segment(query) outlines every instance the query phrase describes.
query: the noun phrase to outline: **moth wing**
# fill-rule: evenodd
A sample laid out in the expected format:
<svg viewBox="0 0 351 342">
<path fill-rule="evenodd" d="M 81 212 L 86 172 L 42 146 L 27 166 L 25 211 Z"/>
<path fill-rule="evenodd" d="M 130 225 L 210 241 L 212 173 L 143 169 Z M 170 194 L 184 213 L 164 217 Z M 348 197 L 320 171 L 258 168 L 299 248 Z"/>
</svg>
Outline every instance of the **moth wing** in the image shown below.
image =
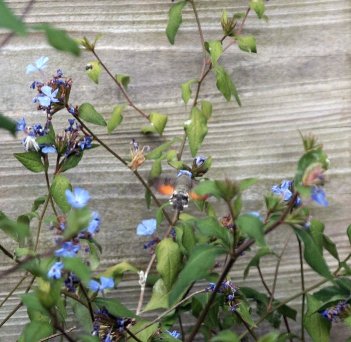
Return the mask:
<svg viewBox="0 0 351 342">
<path fill-rule="evenodd" d="M 160 177 L 156 178 L 150 182 L 151 184 L 160 194 L 165 195 L 171 196 L 173 193 L 175 189 L 175 180 L 171 178 L 167 177 Z"/>
</svg>

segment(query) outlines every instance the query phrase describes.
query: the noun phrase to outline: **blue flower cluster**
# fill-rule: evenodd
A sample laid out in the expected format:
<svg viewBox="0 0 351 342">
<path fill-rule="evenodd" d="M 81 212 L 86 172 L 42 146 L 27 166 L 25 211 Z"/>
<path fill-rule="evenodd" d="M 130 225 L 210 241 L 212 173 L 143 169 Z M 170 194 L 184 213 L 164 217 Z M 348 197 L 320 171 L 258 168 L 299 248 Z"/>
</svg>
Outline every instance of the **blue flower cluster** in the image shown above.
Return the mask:
<svg viewBox="0 0 351 342">
<path fill-rule="evenodd" d="M 293 193 L 293 181 L 289 180 L 284 180 L 278 185 L 273 185 L 272 189 L 272 193 L 276 195 L 281 197 L 285 202 L 289 202 L 292 197 Z M 294 207 L 299 207 L 302 203 L 301 198 L 299 197 L 298 196 L 295 202 Z"/>
<path fill-rule="evenodd" d="M 175 330 L 171 331 L 166 330 L 167 333 L 171 336 L 177 339 L 181 339 L 181 334 Z"/>
<path fill-rule="evenodd" d="M 340 302 L 335 306 L 324 310 L 321 313 L 322 316 L 331 322 L 335 322 L 339 321 L 342 317 L 342 316 L 346 314 L 347 316 L 350 312 L 350 304 L 345 300 Z"/>
<path fill-rule="evenodd" d="M 239 288 L 235 286 L 233 282 L 229 280 L 222 282 L 218 289 L 218 293 L 224 294 L 225 298 L 225 305 L 226 303 L 229 307 L 230 312 L 235 312 L 239 303 L 236 294 L 238 292 Z M 215 291 L 216 283 L 209 283 L 209 285 L 206 289 L 207 292 L 211 292 Z"/>
</svg>

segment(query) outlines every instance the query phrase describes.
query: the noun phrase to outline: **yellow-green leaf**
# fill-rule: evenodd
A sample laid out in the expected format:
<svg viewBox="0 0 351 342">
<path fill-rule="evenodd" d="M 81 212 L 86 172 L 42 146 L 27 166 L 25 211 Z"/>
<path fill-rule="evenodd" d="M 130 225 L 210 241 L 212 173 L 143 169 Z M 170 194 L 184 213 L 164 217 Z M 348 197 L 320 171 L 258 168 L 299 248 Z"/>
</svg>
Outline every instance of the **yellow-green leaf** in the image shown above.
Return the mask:
<svg viewBox="0 0 351 342">
<path fill-rule="evenodd" d="M 107 125 L 108 132 L 109 134 L 121 123 L 123 119 L 122 112 L 124 108 L 124 106 L 118 105 L 114 107 L 110 120 L 108 120 Z"/>
<path fill-rule="evenodd" d="M 91 123 L 102 126 L 106 126 L 106 123 L 102 115 L 95 110 L 94 106 L 89 103 L 83 103 L 79 108 L 79 117 L 85 121 Z"/>
<path fill-rule="evenodd" d="M 169 17 L 166 32 L 167 37 L 170 43 L 173 45 L 175 41 L 175 37 L 180 26 L 182 22 L 182 11 L 187 2 L 187 1 L 183 0 L 185 1 L 180 1 L 172 5 L 169 11 Z"/>
<path fill-rule="evenodd" d="M 101 72 L 101 67 L 99 62 L 97 61 L 92 61 L 87 64 L 85 68 L 88 76 L 93 82 L 97 84 L 99 83 L 99 79 Z"/>
<path fill-rule="evenodd" d="M 156 130 L 161 136 L 163 132 L 167 122 L 168 118 L 166 115 L 155 112 L 152 112 L 149 117 L 149 122 L 150 120 L 151 124 Z"/>
</svg>

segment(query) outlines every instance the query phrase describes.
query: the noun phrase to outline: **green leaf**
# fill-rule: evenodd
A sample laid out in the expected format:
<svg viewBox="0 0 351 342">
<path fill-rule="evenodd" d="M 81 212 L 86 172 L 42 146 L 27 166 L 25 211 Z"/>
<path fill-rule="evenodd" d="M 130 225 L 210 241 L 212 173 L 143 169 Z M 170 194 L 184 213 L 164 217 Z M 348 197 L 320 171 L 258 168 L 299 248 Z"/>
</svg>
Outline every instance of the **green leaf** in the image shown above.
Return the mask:
<svg viewBox="0 0 351 342">
<path fill-rule="evenodd" d="M 236 224 L 237 224 L 241 232 L 249 236 L 250 238 L 255 240 L 258 246 L 262 247 L 266 246 L 266 243 L 264 237 L 264 227 L 263 223 L 258 217 L 251 215 L 247 214 L 243 214 L 236 220 Z"/>
<path fill-rule="evenodd" d="M 126 89 L 127 89 L 130 82 L 130 76 L 122 74 L 116 74 L 115 77 L 118 82 Z"/>
<path fill-rule="evenodd" d="M 259 338 L 258 342 L 276 342 L 278 340 L 279 334 L 276 332 L 271 332 Z"/>
<path fill-rule="evenodd" d="M 168 291 L 162 279 L 158 279 L 154 285 L 153 288 L 151 298 L 144 309 L 143 312 L 149 311 L 157 309 L 162 309 L 160 308 L 166 309 L 169 307 L 168 302 Z"/>
<path fill-rule="evenodd" d="M 193 157 L 196 155 L 208 131 L 207 124 L 207 119 L 203 113 L 196 107 L 193 107 L 191 114 L 191 120 L 186 122 L 184 126 L 185 131 L 188 138 L 190 151 Z"/>
<path fill-rule="evenodd" d="M 176 137 L 169 141 L 167 141 L 157 147 L 153 149 L 148 153 L 145 155 L 146 159 L 151 160 L 149 159 L 153 160 L 161 158 L 164 151 L 165 151 L 177 141 L 179 141 L 179 138 Z"/>
<path fill-rule="evenodd" d="M 119 317 L 136 317 L 136 315 L 131 311 L 124 306 L 120 301 L 115 298 L 113 298 L 115 299 L 98 297 L 93 301 L 100 309 L 105 308 L 113 315 Z"/>
<path fill-rule="evenodd" d="M 347 233 L 349 240 L 349 241 L 351 245 L 351 224 L 350 224 L 347 229 Z"/>
<path fill-rule="evenodd" d="M 193 228 L 191 224 L 192 223 L 184 222 L 178 222 L 177 226 L 175 227 L 176 233 L 176 240 L 179 245 L 181 249 L 181 252 L 186 255 L 190 255 L 190 254 L 196 243 L 196 239 Z"/>
<path fill-rule="evenodd" d="M 216 85 L 218 89 L 223 95 L 227 101 L 230 101 L 232 96 L 235 98 L 239 106 L 241 106 L 241 102 L 236 88 L 231 78 L 224 68 L 220 65 L 216 65 L 213 69 L 215 73 L 216 79 Z"/>
<path fill-rule="evenodd" d="M 151 325 L 146 328 L 144 328 L 144 326 L 149 325 L 149 321 L 138 320 L 138 322 L 129 329 L 132 333 L 134 333 L 139 340 L 139 341 L 143 342 L 147 342 L 151 341 L 152 336 L 156 335 L 158 333 L 159 329 L 159 324 L 157 323 Z"/>
<path fill-rule="evenodd" d="M 123 119 L 122 112 L 124 110 L 124 106 L 118 105 L 116 106 L 115 106 L 112 112 L 110 120 L 108 120 L 107 125 L 107 129 L 109 134 L 121 123 Z"/>
<path fill-rule="evenodd" d="M 53 198 L 56 203 L 64 213 L 67 213 L 71 208 L 67 201 L 66 197 L 65 192 L 67 189 L 71 190 L 72 188 L 70 182 L 65 176 L 61 175 L 56 175 L 51 185 L 50 192 Z"/>
<path fill-rule="evenodd" d="M 167 115 L 161 114 L 156 112 L 152 112 L 151 114 L 150 112 L 149 120 L 151 123 L 151 124 L 156 130 L 160 135 L 162 135 L 168 119 Z"/>
<path fill-rule="evenodd" d="M 66 158 L 64 160 L 61 167 L 60 168 L 61 172 L 64 172 L 68 170 L 77 166 L 81 160 L 83 156 L 83 152 L 79 152 L 79 153 L 76 154 L 76 153 L 70 155 Z"/>
<path fill-rule="evenodd" d="M 180 1 L 172 5 L 169 11 L 168 17 L 168 22 L 166 30 L 166 34 L 169 41 L 172 45 L 173 45 L 175 41 L 175 37 L 180 26 L 182 22 L 182 11 L 187 2 L 186 0 L 182 1 Z"/>
<path fill-rule="evenodd" d="M 8 117 L 0 113 L 0 128 L 2 128 L 6 130 L 12 134 L 14 137 L 16 134 L 16 128 L 17 124 L 16 121 L 15 121 Z M 0 10 L 0 27 L 2 22 L 1 17 L 2 16 L 1 9 Z M 1 7 L 1 1 L 0 3 L 0 9 Z"/>
<path fill-rule="evenodd" d="M 93 327 L 89 310 L 86 306 L 82 304 L 77 301 L 67 297 L 67 299 L 66 299 L 72 307 L 75 319 L 83 329 L 85 332 L 90 333 L 93 329 Z"/>
<path fill-rule="evenodd" d="M 238 306 L 236 310 L 243 320 L 251 327 L 256 327 L 255 323 L 252 318 L 250 312 L 250 307 L 243 301 L 241 301 Z"/>
<path fill-rule="evenodd" d="M 89 258 L 88 256 L 90 268 L 92 270 L 96 270 L 98 267 L 100 263 L 100 250 L 97 245 L 93 242 L 90 242 L 88 239 L 89 251 Z"/>
<path fill-rule="evenodd" d="M 156 178 L 160 176 L 162 172 L 162 168 L 161 159 L 156 159 L 152 164 L 152 165 L 149 176 L 151 179 Z"/>
<path fill-rule="evenodd" d="M 323 234 L 323 246 L 333 257 L 339 261 L 340 261 L 337 248 L 335 244 L 327 235 Z"/>
<path fill-rule="evenodd" d="M 63 235 L 65 239 L 69 239 L 73 237 L 81 231 L 87 227 L 91 219 L 91 213 L 87 207 L 80 209 L 74 209 L 69 212 L 67 216 L 67 226 L 64 231 Z"/>
<path fill-rule="evenodd" d="M 170 294 L 170 306 L 174 305 L 175 302 L 181 297 L 191 284 L 193 282 L 197 280 L 205 278 L 207 276 L 214 265 L 216 257 L 221 254 L 225 253 L 224 249 L 217 246 L 209 245 L 198 245 L 193 249 L 189 259 L 182 271 L 179 274 Z"/>
<path fill-rule="evenodd" d="M 46 135 L 42 136 L 36 138 L 36 142 L 40 145 L 42 144 L 47 145 L 55 145 L 56 135 L 52 124 L 50 121 L 49 127 L 49 131 Z"/>
<path fill-rule="evenodd" d="M 95 83 L 97 84 L 99 83 L 99 79 L 101 72 L 101 66 L 99 62 L 97 61 L 92 61 L 87 64 L 85 68 L 87 76 Z"/>
<path fill-rule="evenodd" d="M 251 9 L 255 11 L 258 18 L 260 19 L 264 17 L 265 7 L 264 0 L 250 0 L 250 1 L 249 5 Z"/>
<path fill-rule="evenodd" d="M 304 326 L 307 331 L 311 337 L 313 341 L 324 342 L 329 342 L 329 337 L 330 333 L 331 323 L 326 319 L 321 316 L 320 313 L 316 312 L 317 308 L 320 307 L 320 302 L 311 295 L 307 293 L 307 311 L 304 318 Z"/>
<path fill-rule="evenodd" d="M 17 34 L 21 35 L 25 35 L 27 31 L 25 25 L 20 18 L 14 15 L 12 11 L 8 8 L 4 1 L 0 1 L 0 27 L 9 29 Z"/>
<path fill-rule="evenodd" d="M 228 229 L 225 228 L 221 225 L 219 223 L 217 219 L 213 217 L 207 217 L 203 219 L 198 219 L 194 222 L 196 222 L 196 226 L 200 232 L 210 238 L 214 237 L 222 241 L 224 245 L 228 251 L 231 249 L 232 241 L 232 236 Z"/>
<path fill-rule="evenodd" d="M 254 36 L 250 35 L 244 36 L 240 35 L 240 36 L 235 37 L 238 43 L 239 48 L 244 51 L 246 52 L 253 53 L 257 53 L 256 46 L 256 40 Z"/>
<path fill-rule="evenodd" d="M 240 342 L 240 340 L 238 336 L 233 332 L 229 330 L 222 330 L 215 336 L 209 341 L 212 342 Z"/>
<path fill-rule="evenodd" d="M 244 191 L 249 188 L 253 185 L 257 183 L 257 179 L 255 178 L 247 178 L 249 179 L 245 179 L 241 181 L 240 182 L 240 191 Z"/>
<path fill-rule="evenodd" d="M 85 121 L 94 124 L 102 126 L 106 126 L 106 123 L 104 119 L 101 114 L 97 112 L 93 106 L 89 103 L 83 103 L 79 108 L 79 117 Z"/>
<path fill-rule="evenodd" d="M 310 229 L 309 229 L 311 236 L 312 237 L 320 252 L 320 254 L 323 254 L 323 234 L 324 228 L 325 228 L 323 223 L 317 220 L 313 219 L 312 219 L 310 223 Z"/>
<path fill-rule="evenodd" d="M 298 237 L 304 244 L 304 258 L 311 268 L 324 277 L 328 279 L 332 279 L 332 275 L 326 262 L 320 250 L 310 235 L 306 231 L 299 229 L 293 229 Z"/>
<path fill-rule="evenodd" d="M 250 261 L 247 265 L 244 271 L 244 278 L 246 278 L 248 276 L 250 268 L 258 266 L 260 263 L 260 259 L 265 256 L 275 254 L 267 247 L 262 247 L 257 251 L 255 255 Z"/>
<path fill-rule="evenodd" d="M 155 127 L 151 125 L 147 125 L 149 126 L 142 126 L 140 130 L 142 132 L 140 133 L 146 134 L 159 133 L 157 132 Z"/>
<path fill-rule="evenodd" d="M 58 50 L 68 52 L 76 56 L 79 56 L 81 52 L 77 41 L 68 36 L 68 34 L 63 30 L 55 28 L 48 24 L 41 24 L 33 28 L 37 28 L 35 29 L 43 30 L 46 34 L 48 42 L 51 46 Z"/>
<path fill-rule="evenodd" d="M 91 272 L 89 267 L 80 258 L 76 257 L 69 257 L 65 258 L 62 258 L 64 265 L 64 269 L 68 270 L 75 273 L 75 274 L 82 282 L 86 284 L 91 278 Z"/>
<path fill-rule="evenodd" d="M 181 84 L 181 89 L 182 99 L 186 105 L 191 97 L 192 92 L 191 87 L 192 84 L 196 82 L 196 80 L 190 80 L 186 82 Z"/>
<path fill-rule="evenodd" d="M 31 211 L 34 212 L 43 204 L 44 204 L 47 198 L 47 195 L 43 196 L 41 196 L 35 199 L 32 206 Z"/>
<path fill-rule="evenodd" d="M 30 231 L 28 225 L 21 223 L 16 222 L 10 219 L 5 215 L 1 213 L 0 214 L 0 230 L 1 230 L 6 234 L 11 237 L 16 241 L 18 242 L 23 241 L 26 237 L 30 236 Z"/>
<path fill-rule="evenodd" d="M 53 328 L 50 324 L 50 323 L 43 321 L 32 321 L 29 323 L 27 323 L 22 332 L 21 337 L 23 342 L 29 342 L 38 341 L 53 334 Z"/>
<path fill-rule="evenodd" d="M 160 274 L 166 288 L 170 290 L 176 279 L 179 271 L 181 267 L 181 260 L 182 256 L 178 244 L 174 242 L 172 238 L 163 239 L 157 246 L 156 248 L 157 266 L 157 270 Z"/>
<path fill-rule="evenodd" d="M 134 266 L 131 264 L 127 262 L 122 262 L 107 268 L 105 271 L 100 274 L 99 273 L 99 277 L 103 276 L 107 277 L 111 277 L 115 279 L 118 283 L 119 282 L 121 281 L 124 274 L 126 272 L 138 273 L 138 269 Z"/>
<path fill-rule="evenodd" d="M 207 121 L 209 120 L 212 115 L 212 103 L 208 101 L 204 100 L 202 100 L 201 103 L 201 110 L 204 116 L 206 117 Z"/>
<path fill-rule="evenodd" d="M 223 53 L 223 49 L 221 41 L 217 40 L 210 40 L 212 41 L 205 42 L 205 47 L 208 52 L 210 55 L 212 64 L 215 66 L 216 65 L 218 60 L 222 54 Z"/>
<path fill-rule="evenodd" d="M 45 170 L 44 164 L 43 164 L 40 153 L 33 151 L 29 152 L 19 153 L 14 154 L 15 158 L 24 166 L 29 170 L 33 172 L 41 172 Z"/>
</svg>

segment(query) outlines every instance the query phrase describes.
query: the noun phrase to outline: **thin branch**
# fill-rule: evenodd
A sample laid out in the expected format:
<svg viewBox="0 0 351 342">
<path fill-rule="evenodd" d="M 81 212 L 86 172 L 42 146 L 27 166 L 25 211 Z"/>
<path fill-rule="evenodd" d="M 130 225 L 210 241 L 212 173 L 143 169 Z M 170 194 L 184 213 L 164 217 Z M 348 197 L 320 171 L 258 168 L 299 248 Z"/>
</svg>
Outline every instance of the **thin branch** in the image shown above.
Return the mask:
<svg viewBox="0 0 351 342">
<path fill-rule="evenodd" d="M 93 323 L 95 319 L 94 314 L 94 313 L 90 299 L 87 292 L 86 291 L 83 285 L 80 282 L 79 287 L 81 291 L 82 291 L 83 295 L 85 298 L 87 302 L 90 315 L 92 321 Z"/>
<path fill-rule="evenodd" d="M 25 274 L 19 281 L 15 286 L 6 296 L 0 304 L 0 309 L 3 305 L 12 295 L 18 288 L 22 283 L 28 276 L 28 274 Z"/>
<path fill-rule="evenodd" d="M 192 6 L 193 11 L 198 29 L 201 44 L 202 52 L 203 50 L 204 61 L 206 58 L 207 53 L 205 47 L 205 42 L 202 28 L 201 27 L 200 19 L 199 18 L 197 9 L 195 5 L 195 1 L 193 0 L 189 0 L 189 1 Z"/>
<path fill-rule="evenodd" d="M 305 288 L 304 271 L 303 262 L 302 245 L 300 240 L 297 236 L 297 238 L 299 249 L 300 271 L 301 279 L 301 287 L 302 293 L 303 291 L 301 302 L 302 300 L 301 309 L 301 340 L 304 341 L 304 321 L 305 301 L 305 292 L 304 294 Z"/>
<path fill-rule="evenodd" d="M 130 335 L 132 338 L 138 342 L 142 342 L 136 335 L 129 330 L 130 329 L 125 328 L 126 331 L 128 335 Z"/>
<path fill-rule="evenodd" d="M 0 249 L 5 255 L 13 260 L 14 260 L 14 255 L 10 252 L 3 246 L 0 244 Z"/>
<path fill-rule="evenodd" d="M 61 332 L 59 333 L 57 333 L 47 337 L 40 340 L 38 341 L 41 342 L 45 342 L 50 340 L 51 339 L 58 337 L 63 336 L 63 333 Z M 77 329 L 74 325 L 73 327 L 67 330 L 66 329 L 66 333 L 69 333 L 76 329 Z"/>
<path fill-rule="evenodd" d="M 46 183 L 48 190 L 48 197 L 50 201 L 53 211 L 56 217 L 58 217 L 58 214 L 55 207 L 52 197 L 50 189 L 50 184 L 47 168 L 45 168 L 45 177 Z M 47 156 L 46 157 L 47 159 Z"/>
<path fill-rule="evenodd" d="M 60 331 L 61 335 L 58 336 L 64 335 L 63 336 L 70 342 L 75 342 L 77 341 L 68 335 L 68 331 L 66 332 L 59 324 L 55 324 L 55 328 Z"/>
<path fill-rule="evenodd" d="M 46 211 L 48 206 L 49 200 L 51 197 L 50 193 L 49 193 L 45 201 L 42 212 L 39 218 L 39 221 L 37 231 L 36 240 L 34 250 L 34 252 L 36 252 L 39 244 L 39 239 L 42 225 L 45 214 Z"/>
<path fill-rule="evenodd" d="M 133 108 L 138 112 L 144 117 L 147 119 L 149 119 L 149 114 L 148 114 L 136 106 L 130 98 L 122 84 L 118 81 L 116 77 L 113 76 L 113 75 L 106 66 L 98 55 L 95 50 L 92 50 L 92 52 L 97 59 L 100 64 L 110 77 L 120 90 L 128 103 L 129 106 Z"/>
<path fill-rule="evenodd" d="M 236 316 L 237 316 L 244 325 L 247 330 L 252 337 L 253 337 L 256 342 L 258 339 L 255 333 L 250 327 L 248 323 L 247 323 L 237 311 L 235 311 Z"/>
<path fill-rule="evenodd" d="M 271 292 L 270 289 L 267 284 L 263 276 L 261 269 L 259 265 L 257 265 L 257 269 L 262 283 L 266 290 L 269 295 L 270 296 L 271 296 Z"/>
</svg>

